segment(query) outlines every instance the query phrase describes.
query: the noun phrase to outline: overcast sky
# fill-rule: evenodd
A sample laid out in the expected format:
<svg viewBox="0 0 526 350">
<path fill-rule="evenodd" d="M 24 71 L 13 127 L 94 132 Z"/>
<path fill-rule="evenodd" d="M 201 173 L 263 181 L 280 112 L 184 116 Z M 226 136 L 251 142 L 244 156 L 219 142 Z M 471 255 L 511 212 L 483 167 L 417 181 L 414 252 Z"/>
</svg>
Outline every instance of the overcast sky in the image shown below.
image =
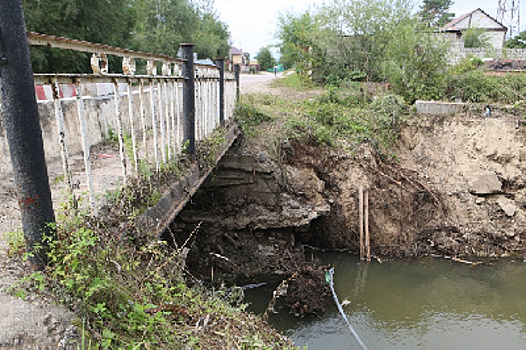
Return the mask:
<svg viewBox="0 0 526 350">
<path fill-rule="evenodd" d="M 323 4 L 326 0 L 215 0 L 214 6 L 222 21 L 228 24 L 231 35 L 233 45 L 249 53 L 254 57 L 260 48 L 269 45 L 276 44 L 275 34 L 277 29 L 277 18 L 279 13 L 289 12 L 296 13 L 301 13 L 307 10 Z M 498 0 L 480 0 L 476 1 L 470 0 L 456 0 L 451 9 L 457 16 L 473 10 L 479 7 L 495 18 L 497 13 L 497 8 Z M 521 12 L 525 14 L 526 1 L 523 1 Z M 525 30 L 526 26 L 523 21 L 521 25 L 521 30 Z M 507 1 L 511 4 L 511 0 Z"/>
</svg>

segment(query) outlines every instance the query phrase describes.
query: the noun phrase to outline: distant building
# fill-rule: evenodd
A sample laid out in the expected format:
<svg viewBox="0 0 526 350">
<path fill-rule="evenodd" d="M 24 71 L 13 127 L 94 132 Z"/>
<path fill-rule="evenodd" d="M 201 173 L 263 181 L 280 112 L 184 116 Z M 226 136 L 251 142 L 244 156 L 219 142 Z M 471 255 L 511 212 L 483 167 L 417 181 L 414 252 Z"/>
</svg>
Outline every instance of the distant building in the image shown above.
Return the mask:
<svg viewBox="0 0 526 350">
<path fill-rule="evenodd" d="M 497 50 L 501 50 L 504 46 L 507 28 L 485 12 L 479 8 L 455 19 L 441 28 L 441 32 L 450 36 L 453 42 L 459 44 L 459 46 L 464 47 L 465 34 L 468 29 L 476 28 L 479 29 L 484 30 L 484 35 L 487 41 L 488 46 Z"/>
<path fill-rule="evenodd" d="M 226 68 L 231 71 L 234 70 L 234 66 L 239 64 L 241 73 L 249 73 L 252 71 L 259 71 L 259 66 L 256 60 L 250 60 L 250 54 L 243 51 L 235 47 L 230 47 L 229 55 L 226 61 Z"/>
<path fill-rule="evenodd" d="M 251 61 L 250 59 L 249 68 L 250 72 L 256 72 L 256 73 L 260 71 L 260 68 L 259 63 L 257 59 L 252 59 Z"/>
<path fill-rule="evenodd" d="M 235 47 L 231 47 L 229 51 L 229 55 L 226 64 L 227 62 L 226 68 L 232 71 L 234 70 L 234 66 L 238 64 L 242 67 L 245 66 L 246 62 L 246 58 L 242 51 L 242 50 L 239 49 Z"/>
</svg>

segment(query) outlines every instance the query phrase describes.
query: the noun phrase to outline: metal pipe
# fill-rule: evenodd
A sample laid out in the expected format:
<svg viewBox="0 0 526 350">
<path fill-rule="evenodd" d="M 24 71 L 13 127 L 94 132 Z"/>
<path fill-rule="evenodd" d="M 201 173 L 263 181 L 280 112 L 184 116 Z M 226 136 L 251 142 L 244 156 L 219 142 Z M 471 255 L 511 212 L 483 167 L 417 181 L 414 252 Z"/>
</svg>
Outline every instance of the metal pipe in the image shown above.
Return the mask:
<svg viewBox="0 0 526 350">
<path fill-rule="evenodd" d="M 173 62 L 177 62 L 180 60 L 164 55 L 147 53 L 100 44 L 57 36 L 32 32 L 23 33 L 32 45 L 49 47 L 59 49 L 65 49 L 75 51 L 111 55 L 137 59 L 152 60 L 154 59 L 166 63 Z"/>
<path fill-rule="evenodd" d="M 119 147 L 119 152 L 121 160 L 121 164 L 123 179 L 123 183 L 126 184 L 127 178 L 127 172 L 126 155 L 124 138 L 122 122 L 120 103 L 119 83 L 115 80 L 114 85 L 114 96 L 115 114 L 117 126 L 117 130 Z"/>
<path fill-rule="evenodd" d="M 169 161 L 172 157 L 172 141 L 171 143 L 172 137 L 171 127 L 170 104 L 170 94 L 169 87 L 166 81 L 163 81 L 163 85 L 164 97 L 163 96 L 165 111 L 166 134 L 166 137 L 167 158 Z"/>
<path fill-rule="evenodd" d="M 142 135 L 144 152 L 144 156 L 147 161 L 148 158 L 148 154 L 147 133 L 147 128 L 145 115 L 144 104 L 144 83 L 143 79 L 140 79 L 139 83 L 139 87 L 140 115 L 141 119 Z"/>
<path fill-rule="evenodd" d="M 128 112 L 129 116 L 131 133 L 132 143 L 132 149 L 135 173 L 138 174 L 138 163 L 137 144 L 136 139 L 135 124 L 133 116 L 134 112 L 133 103 L 133 89 L 132 82 L 128 81 L 127 87 L 128 95 Z"/>
<path fill-rule="evenodd" d="M 225 92 L 224 71 L 225 73 L 224 64 L 224 59 L 222 58 L 217 58 L 216 61 L 216 65 L 219 69 L 219 120 L 221 125 L 223 125 L 225 120 L 225 109 L 224 111 L 225 106 L 224 101 L 225 96 Z"/>
<path fill-rule="evenodd" d="M 65 130 L 64 123 L 64 115 L 60 98 L 60 88 L 57 80 L 55 79 L 53 86 L 53 91 L 55 111 L 55 116 L 57 124 L 57 129 L 59 138 L 59 142 L 61 153 L 64 177 L 66 184 L 67 191 L 71 194 L 73 193 L 73 189 L 72 176 L 69 163 L 69 156 L 67 146 Z"/>
<path fill-rule="evenodd" d="M 86 179 L 88 188 L 91 209 L 94 210 L 95 208 L 95 198 L 93 180 L 91 165 L 90 154 L 90 146 L 88 140 L 88 129 L 86 124 L 84 103 L 82 99 L 83 89 L 80 80 L 76 80 L 75 85 L 76 99 L 77 111 L 79 122 L 80 132 L 82 141 L 83 155 L 84 162 L 85 168 Z"/>
<path fill-rule="evenodd" d="M 160 170 L 159 158 L 158 145 L 157 120 L 156 115 L 155 101 L 154 84 L 153 80 L 150 80 L 150 112 L 152 121 L 153 137 L 154 159 L 155 159 L 156 171 Z"/>
<path fill-rule="evenodd" d="M 177 83 L 177 135 L 176 139 L 177 145 L 177 152 L 180 153 L 182 148 L 181 139 L 182 125 L 182 115 L 181 117 L 183 106 L 183 88 L 180 83 Z"/>
<path fill-rule="evenodd" d="M 163 107 L 163 92 L 162 85 L 161 81 L 158 81 L 158 92 L 157 96 L 158 100 L 158 109 L 159 121 L 161 136 L 161 148 L 162 164 L 165 164 L 167 159 L 166 158 L 166 149 L 165 126 L 165 117 Z"/>
<path fill-rule="evenodd" d="M 183 141 L 186 146 L 186 151 L 191 157 L 195 156 L 196 147 L 195 130 L 195 80 L 194 63 L 193 52 L 194 44 L 181 44 L 182 52 L 182 56 L 184 61 L 183 70 L 183 75 L 185 79 L 183 95 L 183 114 L 184 122 L 183 126 L 184 132 L 184 136 Z"/>
<path fill-rule="evenodd" d="M 175 84 L 172 80 L 170 83 L 170 115 L 171 127 L 170 148 L 173 149 L 173 153 L 174 153 L 173 157 L 175 158 L 177 154 L 176 140 L 176 136 L 175 131 L 176 133 L 175 115 L 176 111 L 175 110 L 175 98 L 176 88 Z"/>
<path fill-rule="evenodd" d="M 44 235 L 55 239 L 55 233 L 49 224 L 55 221 L 43 144 L 42 132 L 39 121 L 38 109 L 35 96 L 33 74 L 31 65 L 21 0 L 5 0 L 0 2 L 0 96 L 2 103 L 2 111 L 10 152 L 13 169 L 18 201 L 20 206 L 24 235 L 30 256 L 29 260 L 33 268 L 42 270 L 47 263 L 47 254 L 48 248 L 47 241 L 43 240 Z"/>
<path fill-rule="evenodd" d="M 68 74 L 70 73 L 60 74 L 53 73 L 45 74 L 34 74 L 34 80 L 35 84 L 46 84 L 57 78 L 60 84 L 72 84 L 76 79 L 80 79 L 85 83 L 112 83 L 116 80 L 120 83 L 126 83 L 129 81 L 136 83 L 140 82 L 141 79 L 146 80 L 152 79 L 156 81 L 164 80 L 179 81 L 183 81 L 183 77 L 170 76 L 166 77 L 160 76 L 143 75 L 137 76 L 133 76 L 118 74 L 97 75 L 89 74 Z"/>
<path fill-rule="evenodd" d="M 234 69 L 235 74 L 236 88 L 236 101 L 240 100 L 239 99 L 240 91 L 240 65 L 238 64 L 236 64 Z"/>
<path fill-rule="evenodd" d="M 195 118 L 196 136 L 196 140 L 197 142 L 201 140 L 202 138 L 202 126 L 203 122 L 202 103 L 202 94 L 201 87 L 202 89 L 202 84 L 200 80 L 198 80 L 194 83 L 197 85 L 196 92 L 196 107 Z"/>
<path fill-rule="evenodd" d="M 212 95 L 210 94 L 211 90 L 210 91 L 211 85 L 211 81 L 206 81 L 205 83 L 204 81 L 205 91 L 204 97 L 206 109 L 206 129 L 205 137 L 209 135 L 213 129 L 213 115 L 211 107 L 212 107 Z"/>
</svg>

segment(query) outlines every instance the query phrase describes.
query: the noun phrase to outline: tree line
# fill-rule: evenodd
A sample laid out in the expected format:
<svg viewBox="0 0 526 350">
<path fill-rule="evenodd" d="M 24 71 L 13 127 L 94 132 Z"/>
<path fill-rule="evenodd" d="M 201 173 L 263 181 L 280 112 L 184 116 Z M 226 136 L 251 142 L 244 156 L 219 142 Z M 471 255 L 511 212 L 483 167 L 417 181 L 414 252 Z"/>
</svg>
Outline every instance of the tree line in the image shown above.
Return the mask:
<svg viewBox="0 0 526 350">
<path fill-rule="evenodd" d="M 315 81 L 326 84 L 337 84 L 346 80 L 389 82 L 395 91 L 410 100 L 421 98 L 431 99 L 439 97 L 440 92 L 435 89 L 446 75 L 447 66 L 446 61 L 447 44 L 438 36 L 433 34 L 433 30 L 452 17 L 448 10 L 452 1 L 424 1 L 419 12 L 413 11 L 412 0 L 335 0 L 320 7 L 315 11 L 308 11 L 300 15 L 284 14 L 279 19 L 278 37 L 282 64 L 286 67 L 295 67 L 299 73 L 307 75 Z"/>
<path fill-rule="evenodd" d="M 23 0 L 26 28 L 32 31 L 153 53 L 164 54 L 176 58 L 180 42 L 193 42 L 199 57 L 210 58 L 225 57 L 228 53 L 230 36 L 227 25 L 219 20 L 214 10 L 212 1 L 184 0 Z M 89 61 L 87 54 L 56 50 L 43 47 L 31 47 L 33 69 L 37 72 L 89 72 Z M 112 64 L 110 59 L 110 71 L 119 72 L 121 64 Z"/>
<path fill-rule="evenodd" d="M 287 68 L 295 68 L 298 73 L 322 84 L 335 85 L 351 81 L 367 81 L 389 83 L 394 93 L 401 95 L 409 102 L 419 99 L 442 99 L 446 96 L 453 98 L 456 91 L 467 91 L 459 82 L 466 82 L 458 77 L 460 73 L 464 74 L 467 68 L 481 65 L 482 61 L 465 62 L 465 68 L 452 67 L 448 58 L 450 42 L 441 35 L 436 31 L 452 19 L 455 14 L 448 12 L 453 0 L 423 0 L 418 11 L 413 10 L 413 0 L 333 0 L 317 8 L 300 14 L 286 13 L 280 16 L 278 23 L 278 46 L 281 56 L 280 61 Z M 466 47 L 480 47 L 484 45 L 484 33 L 475 29 L 466 32 Z M 470 79 L 477 82 L 487 79 L 479 76 L 480 72 L 474 71 Z M 509 40 L 508 47 L 512 47 L 513 42 Z"/>
</svg>

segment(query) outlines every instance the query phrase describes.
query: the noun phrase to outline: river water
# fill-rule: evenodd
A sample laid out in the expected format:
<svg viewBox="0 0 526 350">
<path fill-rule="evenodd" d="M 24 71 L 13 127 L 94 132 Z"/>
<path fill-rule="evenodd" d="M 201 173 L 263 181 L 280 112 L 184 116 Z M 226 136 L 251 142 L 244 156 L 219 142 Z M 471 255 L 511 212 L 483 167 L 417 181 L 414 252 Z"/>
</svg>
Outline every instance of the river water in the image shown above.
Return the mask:
<svg viewBox="0 0 526 350">
<path fill-rule="evenodd" d="M 526 262 L 500 261 L 489 264 L 474 266 L 437 258 L 408 261 L 389 259 L 381 264 L 377 262 L 361 263 L 355 256 L 343 253 L 323 253 L 319 257 L 324 264 L 332 264 L 335 268 L 334 280 L 336 292 L 341 302 L 347 304 L 343 308 L 350 322 L 369 350 L 410 349 L 484 350 L 488 349 L 526 349 Z M 283 308 L 281 312 L 270 317 L 270 323 L 291 338 L 297 346 L 308 346 L 309 350 L 322 349 L 362 349 L 333 304 L 329 304 L 326 313 L 322 318 L 313 320 L 299 320 L 293 317 Z M 246 291 L 247 298 L 251 303 L 250 309 L 258 314 L 264 310 L 272 292 L 272 286 Z"/>
</svg>

